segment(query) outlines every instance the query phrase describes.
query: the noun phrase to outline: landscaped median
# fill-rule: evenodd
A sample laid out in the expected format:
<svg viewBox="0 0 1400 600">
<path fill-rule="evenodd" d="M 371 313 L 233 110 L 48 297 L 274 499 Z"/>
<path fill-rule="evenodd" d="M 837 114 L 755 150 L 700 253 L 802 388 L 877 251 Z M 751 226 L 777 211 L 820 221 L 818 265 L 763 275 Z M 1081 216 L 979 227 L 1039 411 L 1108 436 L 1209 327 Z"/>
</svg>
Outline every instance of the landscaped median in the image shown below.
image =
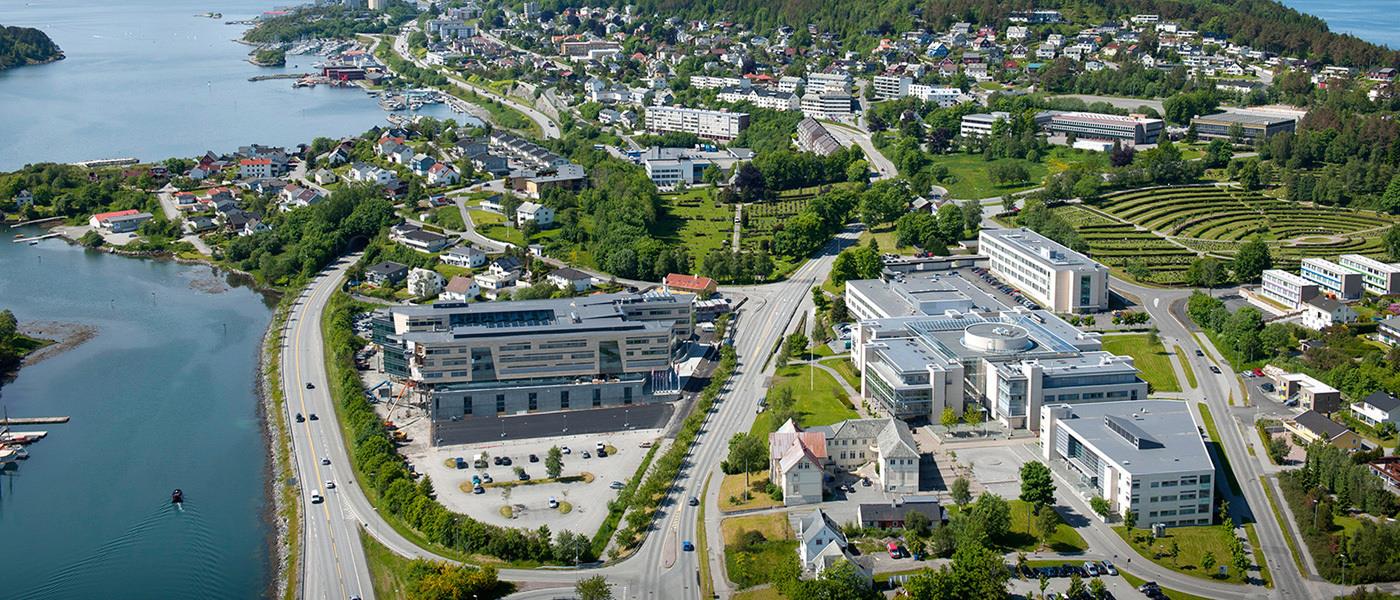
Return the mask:
<svg viewBox="0 0 1400 600">
<path fill-rule="evenodd" d="M 1233 495 L 1238 496 L 1242 495 L 1240 486 L 1230 465 L 1230 460 L 1222 443 L 1210 410 L 1205 403 L 1201 401 L 1198 406 L 1204 426 L 1211 441 L 1217 450 L 1216 454 L 1220 462 L 1219 469 L 1223 471 Z"/>
</svg>

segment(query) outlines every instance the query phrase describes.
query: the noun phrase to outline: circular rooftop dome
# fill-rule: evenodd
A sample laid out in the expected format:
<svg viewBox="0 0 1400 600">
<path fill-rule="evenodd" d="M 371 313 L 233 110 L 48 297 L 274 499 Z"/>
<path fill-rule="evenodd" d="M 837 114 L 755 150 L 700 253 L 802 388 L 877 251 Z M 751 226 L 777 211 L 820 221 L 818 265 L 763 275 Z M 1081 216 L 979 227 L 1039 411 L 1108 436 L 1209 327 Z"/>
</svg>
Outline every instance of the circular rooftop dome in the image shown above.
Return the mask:
<svg viewBox="0 0 1400 600">
<path fill-rule="evenodd" d="M 977 323 L 967 327 L 964 331 L 962 342 L 965 347 L 975 351 L 991 353 L 1008 353 L 1026 350 L 1032 345 L 1028 331 L 1023 327 L 1017 325 L 1002 323 Z"/>
</svg>

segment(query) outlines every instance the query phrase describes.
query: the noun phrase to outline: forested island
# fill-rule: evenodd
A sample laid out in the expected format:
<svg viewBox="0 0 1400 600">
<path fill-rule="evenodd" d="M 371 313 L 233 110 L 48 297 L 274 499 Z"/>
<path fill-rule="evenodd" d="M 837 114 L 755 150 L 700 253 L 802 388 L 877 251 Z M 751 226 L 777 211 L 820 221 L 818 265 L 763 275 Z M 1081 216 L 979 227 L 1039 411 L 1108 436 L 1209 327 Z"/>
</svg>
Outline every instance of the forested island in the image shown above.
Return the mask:
<svg viewBox="0 0 1400 600">
<path fill-rule="evenodd" d="M 32 28 L 0 25 L 0 70 L 29 65 L 48 63 L 64 58 L 62 50 L 42 31 Z"/>
<path fill-rule="evenodd" d="M 288 43 L 306 39 L 349 38 L 357 34 L 385 33 L 390 29 L 419 15 L 415 7 L 403 2 L 389 2 L 383 12 L 351 8 L 339 5 L 307 6 L 294 9 L 285 14 L 260 20 L 245 32 L 243 39 L 247 42 L 255 44 L 267 44 Z M 385 15 L 389 16 L 387 20 L 380 17 Z"/>
</svg>

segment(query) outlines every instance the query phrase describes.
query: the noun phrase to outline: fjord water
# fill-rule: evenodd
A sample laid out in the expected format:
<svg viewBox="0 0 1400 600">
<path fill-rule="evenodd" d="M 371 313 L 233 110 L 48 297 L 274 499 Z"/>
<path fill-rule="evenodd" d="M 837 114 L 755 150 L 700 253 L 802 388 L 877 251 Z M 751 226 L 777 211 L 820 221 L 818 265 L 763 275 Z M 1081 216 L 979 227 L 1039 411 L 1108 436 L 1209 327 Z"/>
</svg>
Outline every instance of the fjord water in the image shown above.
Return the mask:
<svg viewBox="0 0 1400 600">
<path fill-rule="evenodd" d="M 194 156 L 209 150 L 226 153 L 246 144 L 292 145 L 309 142 L 316 136 L 336 137 L 361 133 L 370 127 L 386 125 L 384 110 L 358 87 L 291 89 L 291 80 L 247 81 L 250 76 L 313 71 L 312 63 L 324 59 L 312 56 L 289 57 L 286 68 L 261 68 L 246 62 L 249 46 L 230 41 L 242 36 L 243 25 L 225 25 L 225 21 L 246 19 L 291 2 L 275 0 L 0 0 L 0 24 L 42 28 L 66 53 L 64 61 L 0 72 L 0 171 L 14 170 L 28 163 L 48 161 L 67 162 L 104 158 L 133 157 L 155 162 L 173 156 Z M 430 105 L 418 113 L 441 118 L 454 116 L 445 105 Z M 195 16 L 210 12 L 223 13 L 219 19 Z"/>
<path fill-rule="evenodd" d="M 0 401 L 12 416 L 72 416 L 69 424 L 17 427 L 21 430 L 48 430 L 49 437 L 29 447 L 31 458 L 0 475 L 0 565 L 5 565 L 0 598 L 48 599 L 253 598 L 266 596 L 272 572 L 270 508 L 266 495 L 267 461 L 255 388 L 258 346 L 272 312 L 265 297 L 245 287 L 238 287 L 206 266 L 118 257 L 90 251 L 53 239 L 30 246 L 9 241 L 15 230 L 5 229 L 0 245 L 0 307 L 12 309 L 21 321 L 38 319 L 76 322 L 98 327 L 97 336 L 73 350 L 21 370 L 17 379 L 0 389 Z M 170 492 L 182 487 L 186 500 L 182 511 L 170 504 Z"/>
<path fill-rule="evenodd" d="M 1400 0 L 1281 0 L 1281 3 L 1296 10 L 1322 18 L 1333 32 L 1349 33 L 1367 41 L 1388 46 L 1393 49 L 1400 49 L 1400 26 L 1395 19 L 1396 12 L 1400 10 Z"/>
</svg>

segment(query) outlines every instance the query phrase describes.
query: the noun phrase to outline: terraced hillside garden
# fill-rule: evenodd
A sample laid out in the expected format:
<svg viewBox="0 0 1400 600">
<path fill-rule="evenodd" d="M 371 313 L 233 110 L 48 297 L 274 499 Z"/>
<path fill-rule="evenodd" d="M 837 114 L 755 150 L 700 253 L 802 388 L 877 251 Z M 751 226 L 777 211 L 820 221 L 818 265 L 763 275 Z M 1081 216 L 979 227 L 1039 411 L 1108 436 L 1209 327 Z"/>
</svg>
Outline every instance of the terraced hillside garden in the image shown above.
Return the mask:
<svg viewBox="0 0 1400 600">
<path fill-rule="evenodd" d="M 1334 257 L 1350 253 L 1384 257 L 1384 236 L 1397 219 L 1376 212 L 1291 202 L 1230 185 L 1205 185 L 1138 189 L 1112 193 L 1091 204 L 1067 205 L 1055 208 L 1056 214 L 1074 227 L 1089 246 L 1091 256 L 1110 267 L 1137 274 L 1137 279 L 1152 283 L 1171 285 L 1187 283 L 1186 271 L 1193 260 L 1204 255 L 1230 261 L 1243 242 L 1257 238 L 1268 244 L 1276 268 L 1296 269 L 1304 257 Z"/>
</svg>

